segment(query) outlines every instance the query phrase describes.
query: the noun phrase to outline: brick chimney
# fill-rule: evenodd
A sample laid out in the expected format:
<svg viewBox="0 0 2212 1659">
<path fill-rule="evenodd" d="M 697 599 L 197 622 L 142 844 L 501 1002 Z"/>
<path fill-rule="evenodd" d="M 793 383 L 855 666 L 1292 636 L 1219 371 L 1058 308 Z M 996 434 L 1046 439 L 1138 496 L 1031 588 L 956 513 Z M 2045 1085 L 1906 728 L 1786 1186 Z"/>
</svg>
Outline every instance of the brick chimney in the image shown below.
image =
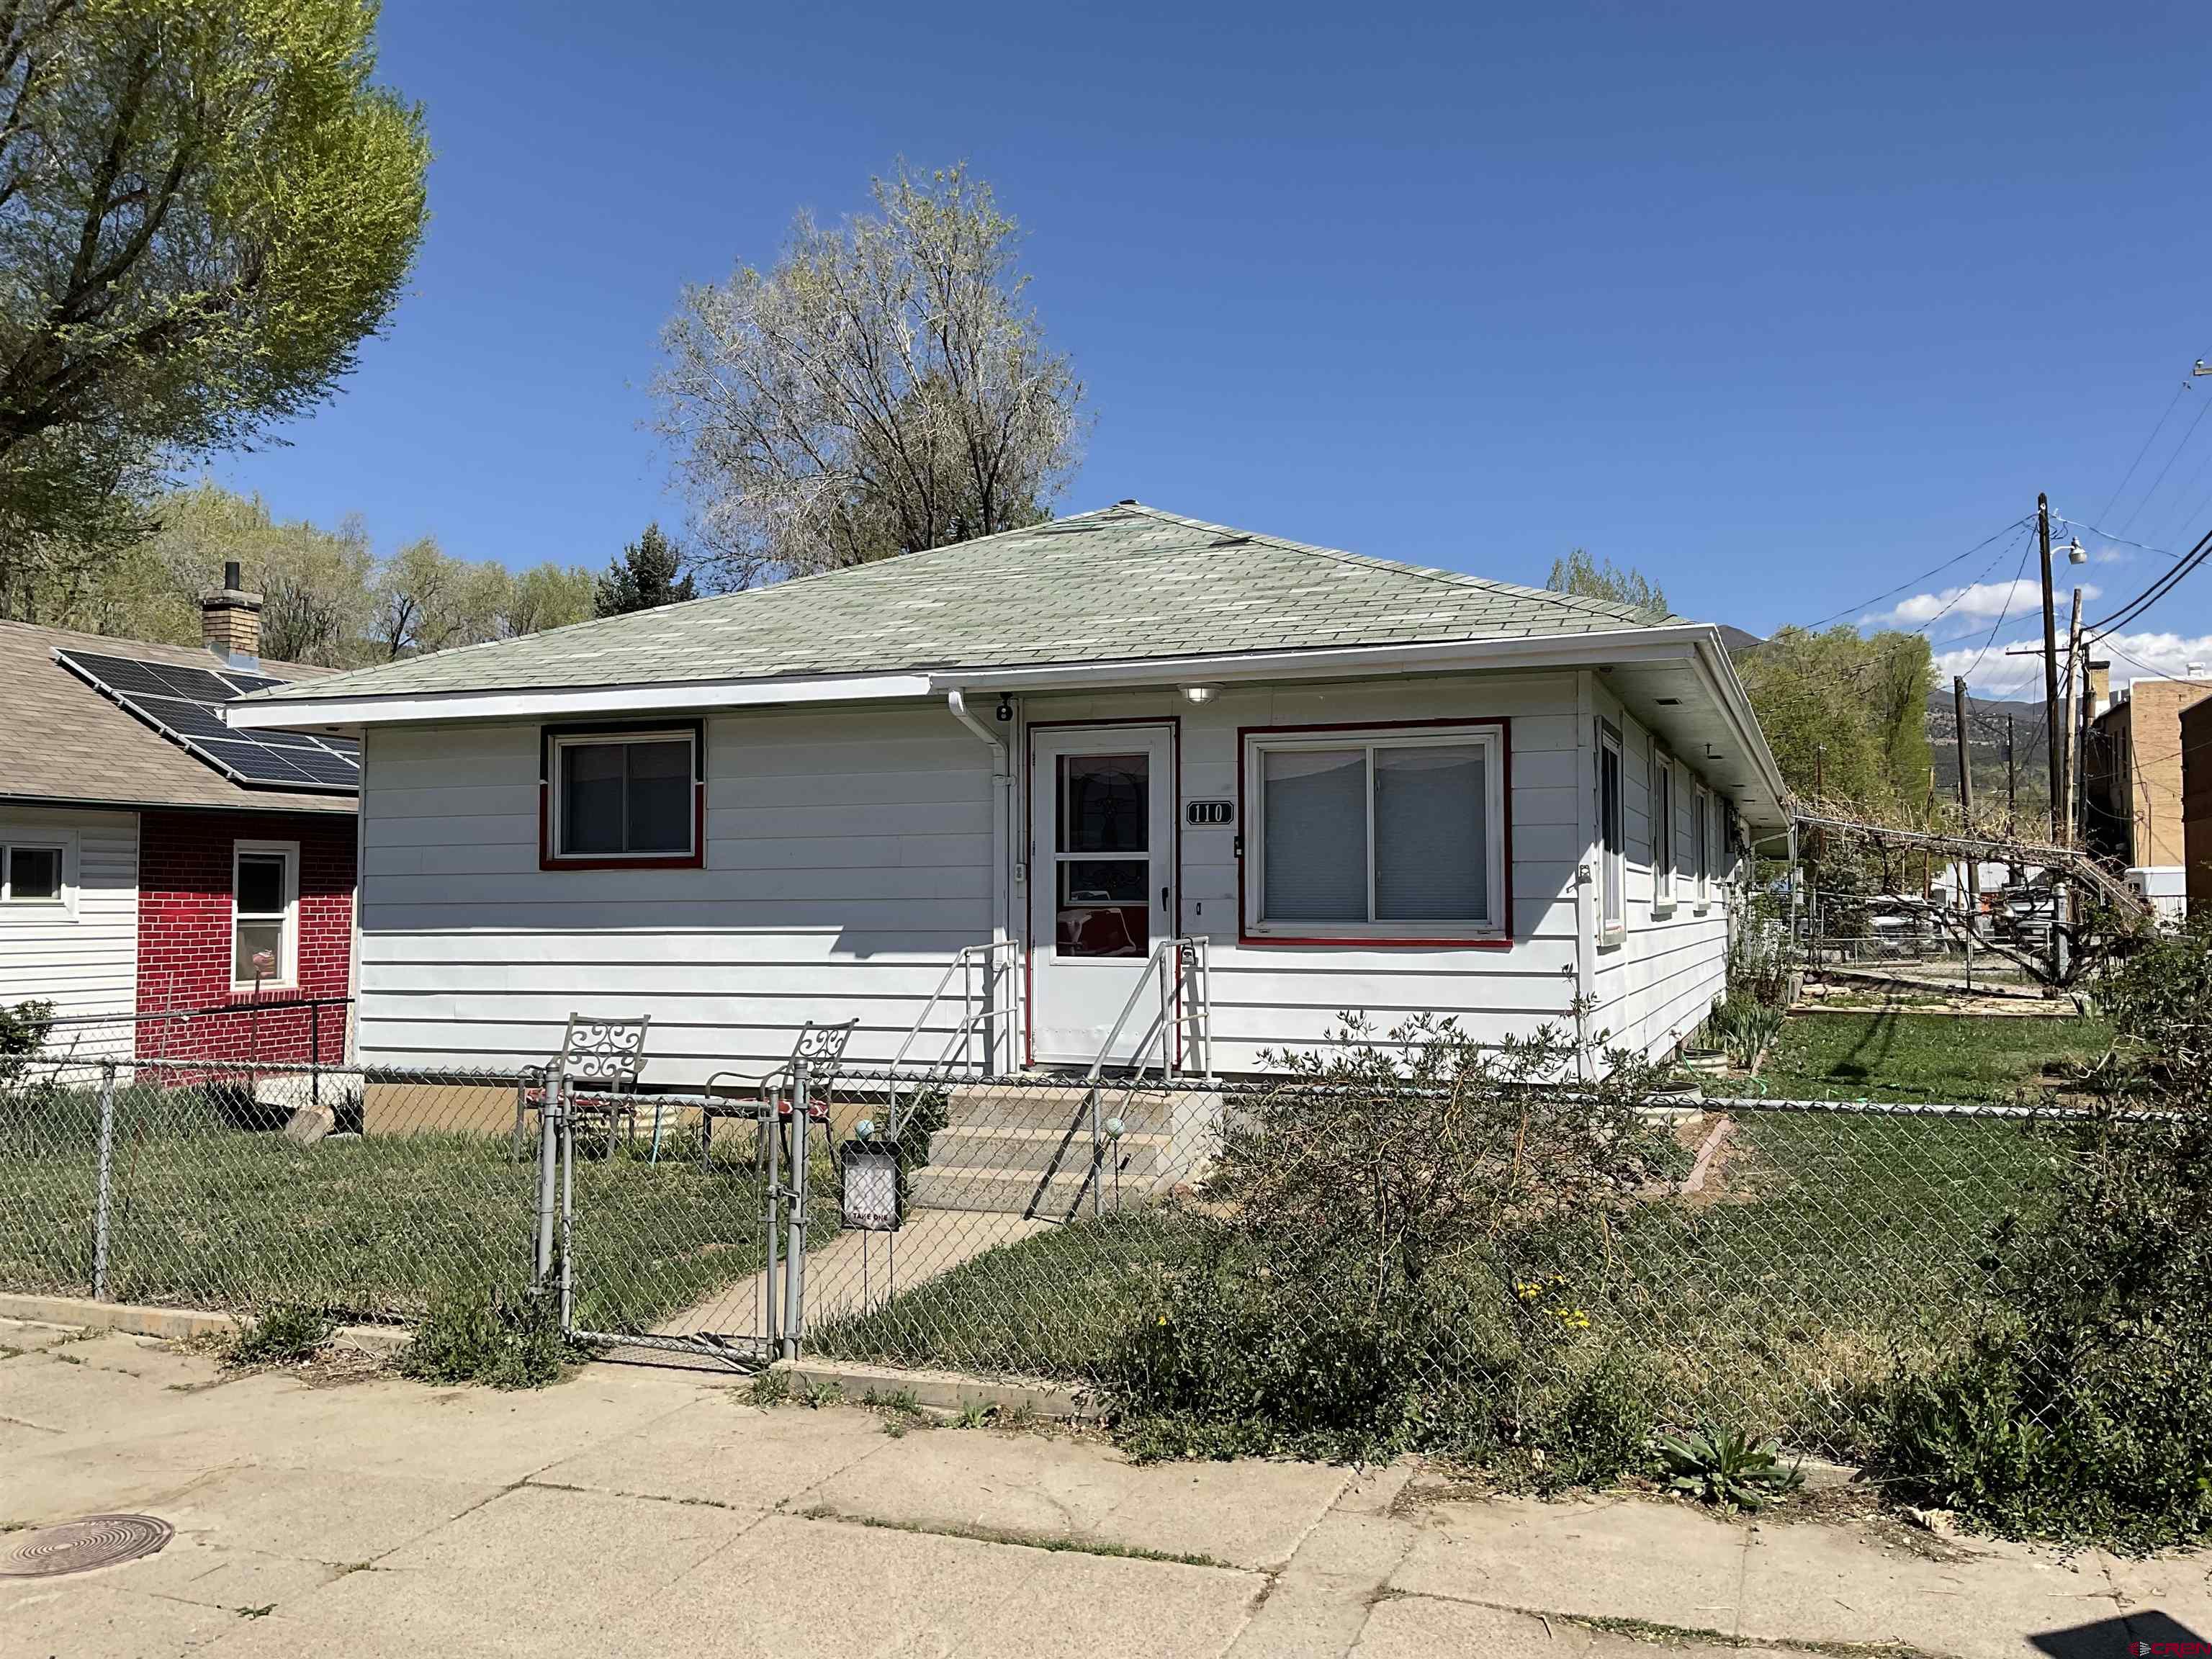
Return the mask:
<svg viewBox="0 0 2212 1659">
<path fill-rule="evenodd" d="M 261 593 L 243 590 L 240 566 L 238 561 L 228 561 L 224 567 L 223 588 L 204 595 L 202 600 L 204 644 L 224 661 L 243 666 L 258 663 L 260 638 L 259 613 L 264 601 Z"/>
<path fill-rule="evenodd" d="M 2110 692 L 2110 660 L 2092 659 L 2087 663 L 2090 696 L 2089 717 L 2094 719 L 2104 714 L 2112 705 Z"/>
</svg>

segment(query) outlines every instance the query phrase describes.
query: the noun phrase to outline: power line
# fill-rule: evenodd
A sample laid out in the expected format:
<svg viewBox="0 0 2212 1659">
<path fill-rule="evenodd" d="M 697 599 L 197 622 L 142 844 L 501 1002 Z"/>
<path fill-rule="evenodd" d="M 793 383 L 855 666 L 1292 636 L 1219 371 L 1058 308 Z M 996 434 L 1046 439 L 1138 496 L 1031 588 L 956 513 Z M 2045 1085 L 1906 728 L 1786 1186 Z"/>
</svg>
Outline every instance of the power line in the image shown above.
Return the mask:
<svg viewBox="0 0 2212 1659">
<path fill-rule="evenodd" d="M 1961 553 L 1891 589 L 1850 605 L 1808 625 L 1808 631 L 1820 629 L 1831 623 L 1916 586 L 1966 559 L 2027 522 L 2033 515 L 2028 514 L 2007 524 Z"/>
<path fill-rule="evenodd" d="M 2197 415 L 2185 431 L 2181 439 L 2167 459 L 2151 486 L 2122 524 L 2122 531 L 2126 530 L 2153 497 L 2204 418 L 2208 410 L 2212 410 L 2212 400 L 2201 401 Z"/>
<path fill-rule="evenodd" d="M 2173 397 L 2153 427 L 2112 495 L 2098 514 L 2100 518 L 2108 517 L 2138 467 L 2184 393 L 2191 389 L 2191 382 L 2185 379 L 2178 384 Z"/>
<path fill-rule="evenodd" d="M 2095 536 L 2106 540 L 2156 553 L 2171 559 L 2181 556 L 2168 549 L 2138 541 L 2134 541 L 2084 520 L 2072 520 L 2055 512 L 2052 515 L 2054 523 L 2065 525 L 2071 532 L 2087 528 Z"/>
<path fill-rule="evenodd" d="M 1996 635 L 2008 616 L 2023 581 L 2025 569 L 2030 549 L 2024 547 L 2015 577 L 2008 586 L 2005 604 L 1985 638 L 1980 651 L 1971 665 L 1959 677 L 1970 680 L 1990 653 Z"/>
<path fill-rule="evenodd" d="M 2209 533 L 2172 568 L 2149 585 L 2145 590 L 2115 611 L 2087 626 L 2098 633 L 2117 629 L 2138 617 L 2170 592 L 2212 553 L 2212 533 Z"/>
</svg>

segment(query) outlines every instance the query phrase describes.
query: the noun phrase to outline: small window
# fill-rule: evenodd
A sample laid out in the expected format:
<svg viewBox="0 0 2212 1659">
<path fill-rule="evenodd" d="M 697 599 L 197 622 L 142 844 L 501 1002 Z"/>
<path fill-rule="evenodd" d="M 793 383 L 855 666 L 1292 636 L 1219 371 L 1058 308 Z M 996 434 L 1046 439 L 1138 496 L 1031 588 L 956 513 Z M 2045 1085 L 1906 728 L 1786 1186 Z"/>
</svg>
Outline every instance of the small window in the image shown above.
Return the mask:
<svg viewBox="0 0 2212 1659">
<path fill-rule="evenodd" d="M 1601 850 L 1601 929 L 1607 936 L 1618 935 L 1625 930 L 1625 810 L 1621 738 L 1617 729 L 1601 721 L 1599 727 L 1598 775 L 1599 818 Z"/>
<path fill-rule="evenodd" d="M 1674 901 L 1674 769 L 1671 758 L 1655 750 L 1652 755 L 1653 808 L 1652 851 L 1655 907 L 1670 908 Z"/>
<path fill-rule="evenodd" d="M 288 988 L 296 983 L 298 878 L 298 844 L 240 841 L 234 848 L 233 988 L 238 989 Z"/>
<path fill-rule="evenodd" d="M 1701 909 L 1709 904 L 1712 861 L 1711 796 L 1702 785 L 1696 789 L 1694 799 L 1694 865 L 1696 903 Z"/>
<path fill-rule="evenodd" d="M 696 862 L 700 781 L 696 728 L 663 731 L 553 734 L 550 738 L 550 860 L 563 862 Z"/>
<path fill-rule="evenodd" d="M 62 906 L 64 902 L 65 848 L 61 845 L 27 842 L 0 844 L 0 902 L 14 905 L 40 905 Z"/>
<path fill-rule="evenodd" d="M 1257 937 L 1358 939 L 1490 937 L 1504 934 L 1502 733 L 1497 727 L 1373 732 L 1354 729 L 1310 736 L 1256 734 L 1248 738 L 1246 788 L 1250 800 L 1246 859 L 1248 931 Z"/>
</svg>

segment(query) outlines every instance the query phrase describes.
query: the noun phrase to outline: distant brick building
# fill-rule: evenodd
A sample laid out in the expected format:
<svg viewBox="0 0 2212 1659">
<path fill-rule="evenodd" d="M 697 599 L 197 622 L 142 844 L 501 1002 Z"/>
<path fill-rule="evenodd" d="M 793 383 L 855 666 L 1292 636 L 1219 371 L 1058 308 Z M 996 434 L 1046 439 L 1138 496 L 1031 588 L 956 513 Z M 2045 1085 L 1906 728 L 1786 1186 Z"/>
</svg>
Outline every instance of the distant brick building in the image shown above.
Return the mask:
<svg viewBox="0 0 2212 1659">
<path fill-rule="evenodd" d="M 2125 865 L 2130 881 L 2165 916 L 2178 917 L 2185 902 L 2184 721 L 2186 711 L 2212 696 L 2212 681 L 2138 679 L 2089 724 L 2083 745 L 2082 777 L 2087 838 L 2092 849 Z"/>
<path fill-rule="evenodd" d="M 2181 718 L 2182 816 L 2186 869 L 2185 885 L 2188 909 L 2212 913 L 2212 698 L 2185 709 Z"/>
</svg>

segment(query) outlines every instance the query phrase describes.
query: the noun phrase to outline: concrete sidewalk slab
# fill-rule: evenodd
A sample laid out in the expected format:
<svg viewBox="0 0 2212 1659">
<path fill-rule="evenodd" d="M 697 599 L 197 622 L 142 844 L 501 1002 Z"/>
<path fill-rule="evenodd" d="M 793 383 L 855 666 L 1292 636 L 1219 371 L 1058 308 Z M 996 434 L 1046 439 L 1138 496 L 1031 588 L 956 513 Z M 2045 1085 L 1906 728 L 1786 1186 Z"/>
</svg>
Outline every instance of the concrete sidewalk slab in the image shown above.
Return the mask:
<svg viewBox="0 0 2212 1659">
<path fill-rule="evenodd" d="M 694 1401 L 641 1429 L 594 1443 L 590 1449 L 549 1465 L 532 1478 L 540 1484 L 721 1505 L 760 1513 L 812 1492 L 850 1467 L 883 1454 L 896 1444 L 881 1433 L 878 1420 L 856 1408 L 789 1409 L 768 1413 L 741 1403 L 726 1389 Z"/>
<path fill-rule="evenodd" d="M 141 1594 L 110 1583 L 57 1581 L 0 1581 L 0 1651 L 43 1659 L 173 1659 L 189 1651 L 205 1651 L 204 1645 L 237 1627 L 241 1616 L 228 1610 L 175 1599 Z"/>
<path fill-rule="evenodd" d="M 1042 1539 L 1066 1538 L 1173 1555 L 1197 1555 L 1258 1570 L 1281 1566 L 1346 1486 L 1348 1472 L 1328 1466 L 1248 1461 L 1138 1467 L 1094 1442 L 941 1430 L 910 1433 L 807 1495 L 807 1511 L 946 1530 L 969 1530 Z"/>
<path fill-rule="evenodd" d="M 1563 1613 L 1630 1618 L 1675 1627 L 1736 1633 L 1748 1531 L 1680 1506 L 1627 1499 L 1547 1503 L 1528 1498 L 1438 1504 L 1429 1510 L 1429 1525 L 1389 1583 L 1394 1589 L 1473 1602 Z"/>
<path fill-rule="evenodd" d="M 1732 1659 L 1805 1659 L 1802 1654 L 1786 1655 L 1776 1650 L 1697 1642 L 1669 1643 L 1662 1648 L 1626 1635 L 1588 1629 L 1565 1620 L 1421 1596 L 1389 1598 L 1375 1607 L 1352 1651 L 1360 1659 L 1431 1659 L 1438 1654 L 1481 1656 L 1483 1659 L 1653 1659 L 1654 1655 L 1728 1655 Z"/>
<path fill-rule="evenodd" d="M 1740 1612 L 1741 1633 L 1756 1639 L 1841 1644 L 1898 1644 L 1965 1659 L 2009 1659 L 2022 1652 L 2021 1632 L 2065 1628 L 2110 1616 L 2118 1610 L 2112 1584 L 2090 1555 L 2063 1561 L 2021 1547 L 1978 1540 L 1958 1550 L 1964 1560 L 1934 1560 L 1891 1548 L 1842 1529 L 1805 1524 L 1768 1524 L 1752 1529 Z M 1991 1615 L 2000 1606 L 2008 1613 L 2002 1620 Z"/>
</svg>

